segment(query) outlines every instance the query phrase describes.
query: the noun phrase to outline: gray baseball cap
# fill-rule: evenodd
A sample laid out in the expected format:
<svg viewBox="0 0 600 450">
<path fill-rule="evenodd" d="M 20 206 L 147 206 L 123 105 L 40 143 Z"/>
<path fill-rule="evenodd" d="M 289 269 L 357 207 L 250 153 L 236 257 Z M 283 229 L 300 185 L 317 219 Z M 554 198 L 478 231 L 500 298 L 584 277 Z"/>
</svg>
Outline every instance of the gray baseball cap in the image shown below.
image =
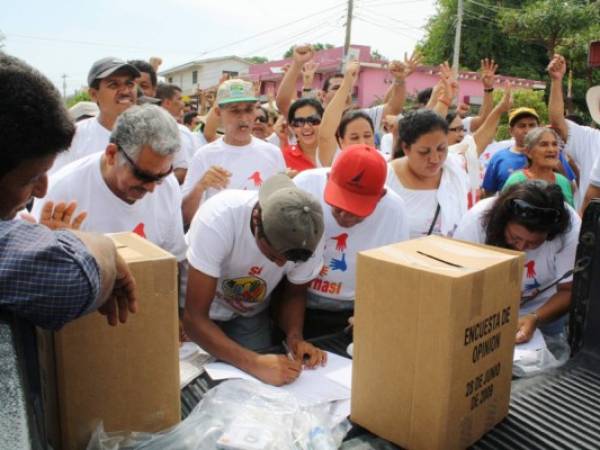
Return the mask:
<svg viewBox="0 0 600 450">
<path fill-rule="evenodd" d="M 291 179 L 285 174 L 279 174 L 271 177 L 264 182 L 259 191 L 259 202 L 261 209 L 262 228 L 267 239 L 275 251 L 282 255 L 291 250 L 307 250 L 312 254 L 316 249 L 324 231 L 323 211 L 320 202 L 309 193 L 297 187 Z"/>
<path fill-rule="evenodd" d="M 129 72 L 134 78 L 140 77 L 140 72 L 132 65 L 123 60 L 113 57 L 106 57 L 94 62 L 88 74 L 87 80 L 90 87 L 93 84 L 95 80 L 106 78 L 116 72 L 121 70 Z"/>
</svg>

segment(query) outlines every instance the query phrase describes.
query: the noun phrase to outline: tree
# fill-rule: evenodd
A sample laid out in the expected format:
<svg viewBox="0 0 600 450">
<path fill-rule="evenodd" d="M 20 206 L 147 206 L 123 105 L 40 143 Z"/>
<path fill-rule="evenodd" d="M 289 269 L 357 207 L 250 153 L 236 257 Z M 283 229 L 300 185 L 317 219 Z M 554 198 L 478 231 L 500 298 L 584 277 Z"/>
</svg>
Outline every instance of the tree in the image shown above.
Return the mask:
<svg viewBox="0 0 600 450">
<path fill-rule="evenodd" d="M 529 42 L 541 45 L 546 49 L 548 58 L 551 58 L 558 46 L 579 33 L 587 30 L 600 19 L 600 7 L 597 2 L 590 3 L 580 0 L 540 0 L 533 2 L 518 10 L 500 9 L 498 20 L 503 31 L 524 42 Z"/>
<path fill-rule="evenodd" d="M 0 30 L 0 51 L 3 47 L 4 49 L 4 42 L 6 38 L 5 34 Z"/>
<path fill-rule="evenodd" d="M 252 64 L 261 64 L 265 63 L 269 61 L 267 57 L 259 56 L 251 56 L 253 57 L 245 58 L 245 59 Z"/>
<path fill-rule="evenodd" d="M 69 108 L 78 103 L 82 101 L 90 101 L 92 100 L 87 90 L 82 90 L 77 92 L 72 96 L 68 98 L 67 97 L 66 104 L 68 108 Z"/>
<path fill-rule="evenodd" d="M 537 90 L 535 91 L 524 89 L 513 90 L 513 103 L 512 108 L 525 107 L 533 108 L 539 115 L 541 124 L 546 124 L 548 121 L 548 114 L 547 103 L 544 96 L 544 91 Z M 510 138 L 508 130 L 508 115 L 504 114 L 500 122 L 496 138 L 498 140 L 502 140 Z M 498 103 L 501 99 L 503 95 L 503 90 L 496 90 L 494 93 L 494 97 L 495 103 Z"/>
<path fill-rule="evenodd" d="M 388 58 L 387 58 L 381 54 L 378 50 L 375 50 L 371 51 L 371 58 L 373 62 L 383 62 L 388 61 Z"/>
<path fill-rule="evenodd" d="M 335 46 L 331 44 L 327 43 L 323 44 L 324 43 L 317 43 L 312 45 L 315 51 L 320 51 L 322 50 L 334 48 Z M 291 57 L 293 53 L 294 46 L 292 46 L 284 53 L 283 58 L 286 59 Z"/>
</svg>

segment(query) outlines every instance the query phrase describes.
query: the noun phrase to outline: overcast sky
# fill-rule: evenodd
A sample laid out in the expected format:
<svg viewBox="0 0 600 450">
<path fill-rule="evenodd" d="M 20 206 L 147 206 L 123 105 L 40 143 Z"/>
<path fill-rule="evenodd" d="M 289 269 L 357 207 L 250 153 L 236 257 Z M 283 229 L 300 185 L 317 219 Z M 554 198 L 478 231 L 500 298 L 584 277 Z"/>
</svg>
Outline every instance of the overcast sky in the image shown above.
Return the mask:
<svg viewBox="0 0 600 450">
<path fill-rule="evenodd" d="M 322 42 L 343 46 L 347 0 L 220 0 L 216 1 L 192 0 L 120 0 L 108 0 L 93 2 L 86 0 L 30 0 L 26 2 L 4 2 L 0 16 L 0 31 L 5 35 L 4 50 L 25 60 L 43 72 L 62 89 L 62 74 L 67 74 L 67 94 L 86 84 L 86 75 L 93 61 L 106 56 L 116 56 L 125 59 L 147 59 L 151 56 L 162 56 L 164 69 L 193 60 L 225 55 L 250 56 L 263 56 L 279 60 L 290 45 L 305 42 Z M 413 49 L 415 44 L 423 35 L 423 26 L 435 10 L 434 0 L 355 0 L 352 43 L 370 46 L 389 58 L 399 57 Z"/>
</svg>

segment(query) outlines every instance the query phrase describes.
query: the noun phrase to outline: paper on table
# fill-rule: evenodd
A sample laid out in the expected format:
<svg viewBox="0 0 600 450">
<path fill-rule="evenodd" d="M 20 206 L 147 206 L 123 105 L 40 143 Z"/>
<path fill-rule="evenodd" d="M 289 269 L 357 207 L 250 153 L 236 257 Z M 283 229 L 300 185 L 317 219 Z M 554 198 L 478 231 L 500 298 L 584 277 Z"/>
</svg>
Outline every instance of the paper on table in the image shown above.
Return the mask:
<svg viewBox="0 0 600 450">
<path fill-rule="evenodd" d="M 352 381 L 352 365 L 348 365 L 348 366 L 337 369 L 326 374 L 326 377 L 331 380 L 347 388 L 347 389 L 351 389 Z"/>
<path fill-rule="evenodd" d="M 536 329 L 532 338 L 528 342 L 520 344 L 515 345 L 514 353 L 513 357 L 513 361 L 517 361 L 525 359 L 530 359 L 540 351 L 546 349 L 546 344 L 543 336 L 540 330 Z"/>
<path fill-rule="evenodd" d="M 337 400 L 345 400 L 350 398 L 350 390 L 342 385 L 328 378 L 327 374 L 341 370 L 352 365 L 352 361 L 347 358 L 341 357 L 335 354 L 327 352 L 328 358 L 328 362 L 326 366 L 313 369 L 305 369 L 295 382 L 280 388 L 296 396 L 301 406 L 310 406 L 321 403 L 329 402 Z M 204 369 L 213 380 L 218 380 L 234 378 L 238 378 L 260 382 L 254 377 L 228 364 L 219 362 L 207 364 Z"/>
</svg>

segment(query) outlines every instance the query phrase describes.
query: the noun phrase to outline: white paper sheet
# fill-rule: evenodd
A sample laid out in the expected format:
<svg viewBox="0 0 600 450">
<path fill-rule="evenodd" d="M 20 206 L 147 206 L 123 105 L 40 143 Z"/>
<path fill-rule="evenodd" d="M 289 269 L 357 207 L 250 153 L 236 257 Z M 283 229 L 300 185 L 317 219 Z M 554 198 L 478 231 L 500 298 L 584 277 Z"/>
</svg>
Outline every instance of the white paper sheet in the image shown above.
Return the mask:
<svg viewBox="0 0 600 450">
<path fill-rule="evenodd" d="M 536 329 L 532 338 L 528 342 L 521 344 L 515 345 L 513 357 L 513 361 L 520 361 L 527 360 L 536 359 L 538 352 L 547 349 L 546 344 L 543 336 L 540 330 Z"/>
<path fill-rule="evenodd" d="M 339 368 L 339 369 L 332 371 L 326 375 L 327 378 L 343 386 L 348 389 L 351 389 L 352 381 L 352 365 L 347 366 Z"/>
<path fill-rule="evenodd" d="M 280 388 L 296 396 L 301 406 L 309 406 L 339 400 L 346 400 L 350 399 L 350 389 L 335 381 L 329 379 L 328 374 L 334 372 L 343 371 L 352 366 L 352 360 L 328 352 L 328 364 L 324 367 L 318 367 L 314 369 L 304 369 L 296 381 Z M 226 363 L 217 362 L 206 364 L 205 369 L 209 376 L 214 380 L 238 378 L 260 382 L 258 379 Z"/>
</svg>

